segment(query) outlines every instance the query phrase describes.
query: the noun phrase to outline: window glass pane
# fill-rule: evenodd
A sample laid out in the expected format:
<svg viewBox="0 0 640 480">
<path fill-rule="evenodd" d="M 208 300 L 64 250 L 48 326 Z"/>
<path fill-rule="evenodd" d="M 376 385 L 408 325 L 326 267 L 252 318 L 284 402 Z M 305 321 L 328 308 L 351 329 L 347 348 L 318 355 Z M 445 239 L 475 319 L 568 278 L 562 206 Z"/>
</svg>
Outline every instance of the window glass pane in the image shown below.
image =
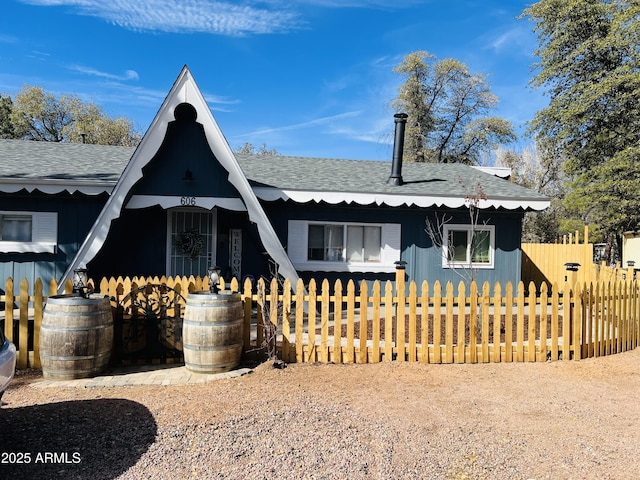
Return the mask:
<svg viewBox="0 0 640 480">
<path fill-rule="evenodd" d="M 329 225 L 309 225 L 308 236 L 308 260 L 333 261 L 333 262 L 344 261 L 344 230 L 343 226 Z"/>
<path fill-rule="evenodd" d="M 363 226 L 347 226 L 347 260 L 351 262 L 363 262 Z"/>
<path fill-rule="evenodd" d="M 11 241 L 32 242 L 32 219 L 30 215 L 2 215 L 0 218 L 0 240 L 5 241 Z"/>
<path fill-rule="evenodd" d="M 472 262 L 477 263 L 490 263 L 490 231 L 478 231 L 474 234 L 471 248 Z"/>
<path fill-rule="evenodd" d="M 381 227 L 371 226 L 366 226 L 364 229 L 364 260 L 367 262 L 381 262 Z"/>
<path fill-rule="evenodd" d="M 449 261 L 460 262 L 467 262 L 467 230 L 449 230 L 448 247 Z"/>
<path fill-rule="evenodd" d="M 344 245 L 344 230 L 342 226 L 327 225 L 329 226 L 325 226 L 325 241 L 326 253 L 325 260 L 330 261 L 344 261 L 343 255 Z"/>
<path fill-rule="evenodd" d="M 308 260 L 324 260 L 324 225 L 309 225 L 308 236 Z"/>
</svg>

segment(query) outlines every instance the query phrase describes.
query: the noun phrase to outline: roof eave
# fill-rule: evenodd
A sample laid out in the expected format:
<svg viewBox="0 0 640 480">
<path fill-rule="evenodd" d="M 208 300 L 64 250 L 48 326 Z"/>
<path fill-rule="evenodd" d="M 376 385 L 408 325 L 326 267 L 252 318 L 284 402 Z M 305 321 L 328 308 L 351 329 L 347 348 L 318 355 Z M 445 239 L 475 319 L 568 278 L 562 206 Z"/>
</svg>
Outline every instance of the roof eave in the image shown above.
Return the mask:
<svg viewBox="0 0 640 480">
<path fill-rule="evenodd" d="M 104 193 L 110 194 L 117 182 L 116 180 L 107 181 L 85 180 L 53 179 L 3 178 L 0 182 L 0 192 L 9 193 L 15 193 L 22 190 L 30 192 L 37 190 L 43 193 L 50 194 L 56 194 L 65 191 L 72 193 L 78 192 L 89 195 L 96 195 Z"/>
<path fill-rule="evenodd" d="M 412 206 L 424 208 L 435 207 L 460 208 L 467 206 L 467 202 L 464 198 L 456 196 L 395 195 L 383 193 L 344 192 L 336 191 L 310 191 L 283 189 L 271 187 L 253 187 L 257 197 L 264 201 L 289 200 L 299 203 L 305 203 L 310 202 L 334 204 L 343 203 L 363 205 L 384 205 L 392 207 L 407 206 Z M 500 197 L 480 200 L 479 209 L 488 209 L 492 208 L 499 209 L 533 211 L 540 211 L 550 207 L 550 201 L 547 197 L 515 198 Z"/>
</svg>

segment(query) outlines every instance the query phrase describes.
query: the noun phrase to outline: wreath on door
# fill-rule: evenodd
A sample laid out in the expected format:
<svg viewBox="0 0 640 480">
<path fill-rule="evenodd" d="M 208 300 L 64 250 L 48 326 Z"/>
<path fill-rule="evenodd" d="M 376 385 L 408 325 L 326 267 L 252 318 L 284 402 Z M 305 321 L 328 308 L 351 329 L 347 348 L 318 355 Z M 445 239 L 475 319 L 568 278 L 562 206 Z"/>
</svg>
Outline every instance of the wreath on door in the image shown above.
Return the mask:
<svg viewBox="0 0 640 480">
<path fill-rule="evenodd" d="M 192 260 L 200 256 L 205 246 L 205 238 L 196 228 L 178 233 L 176 240 L 176 245 L 179 251 Z"/>
</svg>

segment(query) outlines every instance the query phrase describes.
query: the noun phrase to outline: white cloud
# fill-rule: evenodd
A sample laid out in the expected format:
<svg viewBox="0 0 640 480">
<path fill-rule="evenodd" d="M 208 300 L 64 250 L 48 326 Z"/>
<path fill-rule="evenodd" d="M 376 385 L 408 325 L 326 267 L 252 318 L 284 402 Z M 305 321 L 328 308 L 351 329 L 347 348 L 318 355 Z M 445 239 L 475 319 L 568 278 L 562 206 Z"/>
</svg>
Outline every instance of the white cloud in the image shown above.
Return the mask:
<svg viewBox="0 0 640 480">
<path fill-rule="evenodd" d="M 415 5 L 432 3 L 431 0 L 297 0 L 297 3 L 320 7 L 331 8 L 403 8 L 410 7 Z M 279 4 L 284 3 L 280 0 L 271 0 L 271 4 Z"/>
<path fill-rule="evenodd" d="M 19 42 L 18 41 L 17 37 L 1 34 L 0 35 L 0 43 L 14 44 Z"/>
<path fill-rule="evenodd" d="M 96 69 L 91 67 L 87 67 L 79 65 L 74 65 L 68 68 L 74 71 L 89 75 L 95 76 L 112 80 L 124 81 L 131 80 L 138 80 L 139 76 L 137 72 L 133 70 L 126 70 L 123 75 L 118 75 L 100 71 Z"/>
<path fill-rule="evenodd" d="M 497 53 L 502 53 L 506 51 L 517 51 L 530 54 L 535 44 L 535 35 L 524 25 L 518 25 L 508 30 L 503 31 L 488 38 L 487 43 L 487 47 L 493 50 Z"/>
<path fill-rule="evenodd" d="M 238 136 L 243 137 L 268 134 L 284 131 L 298 130 L 311 127 L 330 124 L 337 120 L 360 115 L 361 112 L 351 111 L 331 116 L 323 117 L 300 123 L 278 127 L 269 128 L 265 128 Z"/>
<path fill-rule="evenodd" d="M 300 26 L 298 15 L 290 9 L 277 9 L 252 6 L 255 2 L 245 1 L 241 6 L 230 2 L 213 0 L 117 0 L 108 1 L 100 0 L 21 0 L 25 3 L 42 6 L 66 6 L 72 8 L 78 14 L 102 18 L 109 22 L 132 30 L 173 32 L 178 33 L 190 33 L 194 32 L 229 35 L 264 34 L 291 30 Z"/>
<path fill-rule="evenodd" d="M 279 0 L 144 0 L 20 0 L 24 3 L 46 7 L 69 7 L 72 12 L 82 15 L 97 17 L 119 26 L 136 31 L 158 31 L 176 33 L 204 33 L 228 35 L 265 34 L 291 31 L 303 27 L 304 22 L 294 7 L 304 5 L 321 8 L 405 8 L 421 4 L 429 3 L 433 0 L 298 0 L 294 2 Z"/>
</svg>

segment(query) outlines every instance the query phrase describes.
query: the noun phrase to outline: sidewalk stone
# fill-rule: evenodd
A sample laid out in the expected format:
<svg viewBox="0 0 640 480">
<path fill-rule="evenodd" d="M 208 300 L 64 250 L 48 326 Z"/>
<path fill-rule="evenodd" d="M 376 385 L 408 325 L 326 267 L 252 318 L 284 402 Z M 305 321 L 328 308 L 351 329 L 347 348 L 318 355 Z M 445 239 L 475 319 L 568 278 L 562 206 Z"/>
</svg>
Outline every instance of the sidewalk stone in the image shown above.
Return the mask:
<svg viewBox="0 0 640 480">
<path fill-rule="evenodd" d="M 51 380 L 44 380 L 31 384 L 37 388 L 88 388 L 122 386 L 155 385 L 170 385 L 199 384 L 222 379 L 239 377 L 254 372 L 249 368 L 241 368 L 227 372 L 215 374 L 195 374 L 187 370 L 185 366 L 178 365 L 173 367 L 168 367 L 164 366 L 142 366 L 126 367 L 95 378 L 59 381 Z"/>
</svg>

